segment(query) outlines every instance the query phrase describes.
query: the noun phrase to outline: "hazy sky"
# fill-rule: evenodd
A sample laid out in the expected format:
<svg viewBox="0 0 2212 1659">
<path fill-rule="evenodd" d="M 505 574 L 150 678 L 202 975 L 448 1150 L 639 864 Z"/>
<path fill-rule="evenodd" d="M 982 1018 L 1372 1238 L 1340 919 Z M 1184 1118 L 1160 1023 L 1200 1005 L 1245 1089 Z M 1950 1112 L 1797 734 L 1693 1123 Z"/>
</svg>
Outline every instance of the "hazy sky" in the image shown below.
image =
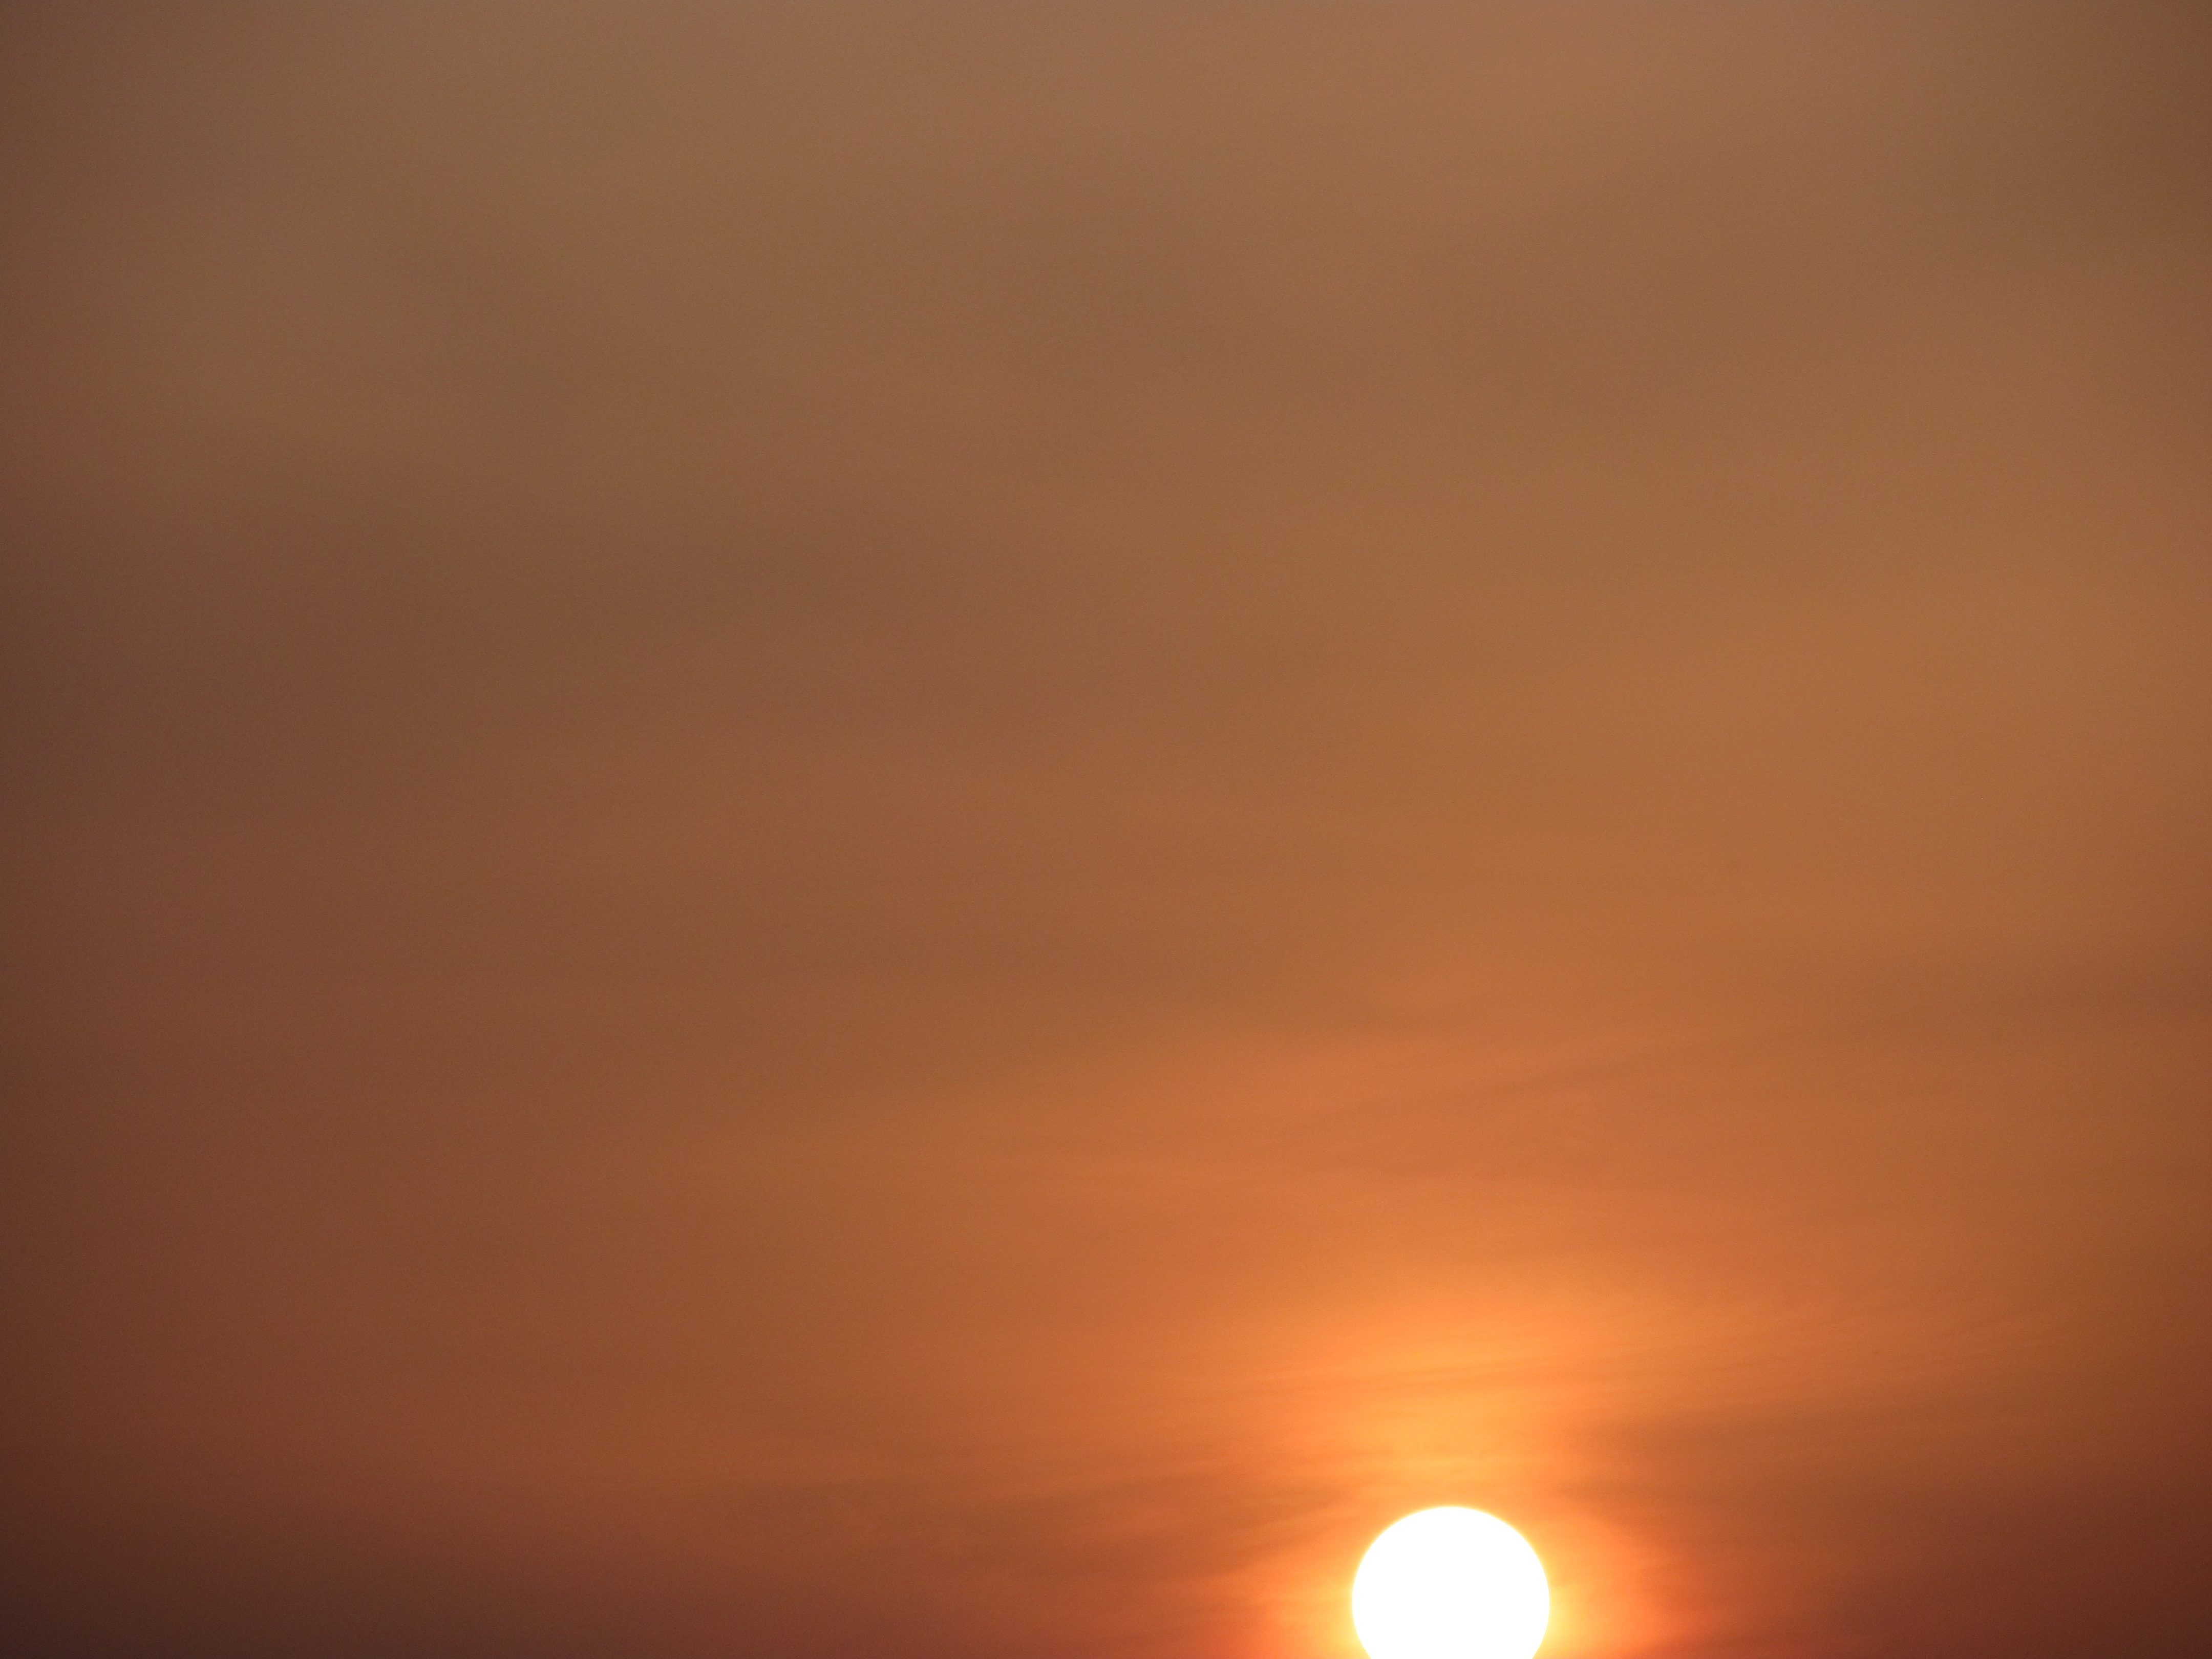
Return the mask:
<svg viewBox="0 0 2212 1659">
<path fill-rule="evenodd" d="M 1520 1527 L 1553 1575 L 1553 1659 L 2184 1659 L 2212 1637 L 2212 12 L 2191 3 L 789 4 L 9 5 L 0 15 L 0 536 L 9 1107 L 0 1153 L 5 1651 L 46 1659 L 1353 1659 L 1345 1591 L 1364 1542 L 1408 1509 L 1469 1503 Z"/>
</svg>

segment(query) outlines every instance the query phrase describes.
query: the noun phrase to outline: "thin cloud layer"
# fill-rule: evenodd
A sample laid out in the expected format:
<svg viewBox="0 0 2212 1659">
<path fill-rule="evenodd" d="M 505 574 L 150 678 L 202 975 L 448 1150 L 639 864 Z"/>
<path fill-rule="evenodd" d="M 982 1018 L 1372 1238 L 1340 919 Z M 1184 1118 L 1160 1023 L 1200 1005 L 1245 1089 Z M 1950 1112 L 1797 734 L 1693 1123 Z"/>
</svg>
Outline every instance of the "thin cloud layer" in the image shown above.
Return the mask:
<svg viewBox="0 0 2212 1659">
<path fill-rule="evenodd" d="M 1555 1656 L 2191 1654 L 2203 1646 L 2208 867 L 2207 113 L 2205 23 L 2183 7 L 1565 7 L 1436 9 L 1131 8 L 83 9 L 11 18 L 0 61 L 8 908 L 7 1624 L 44 1655 L 1349 1657 L 1346 1587 L 1366 1540 L 1407 1509 L 1464 1501 L 1511 1518 L 1553 1572 Z"/>
</svg>

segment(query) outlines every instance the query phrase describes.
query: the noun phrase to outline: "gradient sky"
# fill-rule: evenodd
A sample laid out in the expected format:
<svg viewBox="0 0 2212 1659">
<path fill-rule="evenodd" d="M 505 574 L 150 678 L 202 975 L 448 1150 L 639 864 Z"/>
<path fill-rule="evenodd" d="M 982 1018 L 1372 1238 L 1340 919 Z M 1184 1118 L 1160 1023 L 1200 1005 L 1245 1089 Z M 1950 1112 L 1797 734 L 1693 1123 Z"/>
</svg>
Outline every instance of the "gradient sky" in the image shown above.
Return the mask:
<svg viewBox="0 0 2212 1659">
<path fill-rule="evenodd" d="M 2191 3 L 821 4 L 9 5 L 0 15 L 0 541 L 9 1101 L 0 1168 L 5 1651 L 57 1659 L 1353 1659 L 1345 1592 L 1366 1540 L 1408 1509 L 1465 1502 L 1518 1525 L 1553 1574 L 1552 1659 L 2195 1659 L 2212 1630 L 2212 12 Z"/>
</svg>

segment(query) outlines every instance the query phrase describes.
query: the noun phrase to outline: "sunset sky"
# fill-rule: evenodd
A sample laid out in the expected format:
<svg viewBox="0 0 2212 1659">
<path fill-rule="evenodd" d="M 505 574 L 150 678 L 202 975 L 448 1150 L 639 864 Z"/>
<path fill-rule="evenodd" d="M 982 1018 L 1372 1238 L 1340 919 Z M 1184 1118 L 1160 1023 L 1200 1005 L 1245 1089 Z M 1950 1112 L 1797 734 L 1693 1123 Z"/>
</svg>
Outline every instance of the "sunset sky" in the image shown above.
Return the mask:
<svg viewBox="0 0 2212 1659">
<path fill-rule="evenodd" d="M 1509 1519 L 1544 1557 L 1557 1605 L 1543 1659 L 2203 1659 L 2212 1631 L 2212 9 L 2194 3 L 364 3 L 7 4 L 0 12 L 0 1654 L 24 1659 L 1358 1659 L 1346 1593 L 1367 1540 L 1409 1510 L 1462 1503 Z"/>
</svg>

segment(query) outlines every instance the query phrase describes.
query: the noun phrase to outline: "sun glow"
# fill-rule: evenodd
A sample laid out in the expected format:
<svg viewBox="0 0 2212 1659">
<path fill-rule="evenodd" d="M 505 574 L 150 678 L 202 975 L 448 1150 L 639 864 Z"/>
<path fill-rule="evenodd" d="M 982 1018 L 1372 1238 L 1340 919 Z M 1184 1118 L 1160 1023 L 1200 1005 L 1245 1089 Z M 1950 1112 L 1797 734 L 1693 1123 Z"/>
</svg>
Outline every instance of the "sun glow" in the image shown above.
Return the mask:
<svg viewBox="0 0 2212 1659">
<path fill-rule="evenodd" d="M 1409 1515 L 1384 1530 L 1365 1553 L 1352 1587 L 1352 1610 L 1355 1629 L 1372 1659 L 1530 1659 L 1541 1642 L 1549 1620 L 1550 1592 L 1541 1564 L 1530 1545 L 1510 1525 L 1485 1512 L 1445 1506 Z"/>
</svg>

